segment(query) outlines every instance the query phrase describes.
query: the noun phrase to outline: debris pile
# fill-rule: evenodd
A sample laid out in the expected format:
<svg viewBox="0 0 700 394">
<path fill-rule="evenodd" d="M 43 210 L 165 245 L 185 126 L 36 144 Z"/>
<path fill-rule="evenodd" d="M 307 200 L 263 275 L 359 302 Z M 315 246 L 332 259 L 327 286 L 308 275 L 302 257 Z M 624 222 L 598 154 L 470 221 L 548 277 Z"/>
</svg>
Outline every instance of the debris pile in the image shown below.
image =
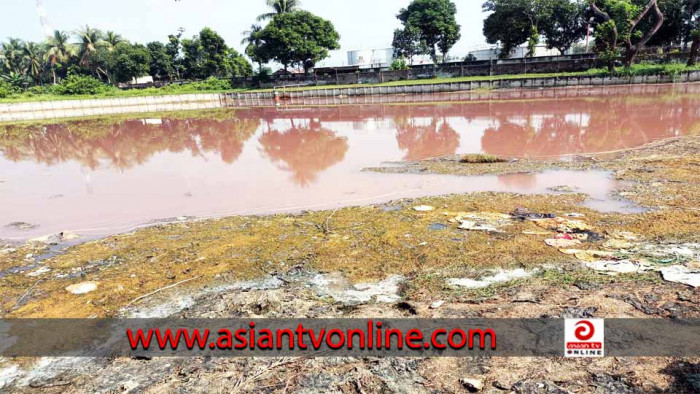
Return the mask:
<svg viewBox="0 0 700 394">
<path fill-rule="evenodd" d="M 656 244 L 643 241 L 639 235 L 629 232 L 613 230 L 601 231 L 595 229 L 584 220 L 585 215 L 578 213 L 568 213 L 560 216 L 550 213 L 540 213 L 521 208 L 517 208 L 509 214 L 494 212 L 442 212 L 449 217 L 448 222 L 458 224 L 458 229 L 472 231 L 495 233 L 505 233 L 504 228 L 515 222 L 530 222 L 542 230 L 526 230 L 522 234 L 548 236 L 544 241 L 546 245 L 556 248 L 562 253 L 573 256 L 579 260 L 588 268 L 611 275 L 650 272 L 659 272 L 664 280 L 694 287 L 700 287 L 700 244 Z M 494 283 L 506 282 L 517 278 L 529 276 L 528 272 L 521 269 L 513 271 L 489 271 L 490 275 L 478 280 L 464 278 L 447 280 L 450 285 L 474 289 L 487 287 Z M 426 212 L 433 210 L 433 207 L 419 206 L 414 210 Z"/>
</svg>

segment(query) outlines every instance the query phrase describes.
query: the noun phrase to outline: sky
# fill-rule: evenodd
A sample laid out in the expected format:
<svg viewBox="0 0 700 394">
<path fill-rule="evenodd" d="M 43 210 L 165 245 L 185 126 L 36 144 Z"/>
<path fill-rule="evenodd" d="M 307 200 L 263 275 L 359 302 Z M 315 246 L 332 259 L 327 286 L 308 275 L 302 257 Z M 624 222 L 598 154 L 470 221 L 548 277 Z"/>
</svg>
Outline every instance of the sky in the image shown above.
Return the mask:
<svg viewBox="0 0 700 394">
<path fill-rule="evenodd" d="M 86 24 L 104 31 L 113 30 L 133 42 L 167 41 L 167 34 L 174 34 L 182 26 L 185 30 L 184 36 L 190 37 L 206 26 L 215 30 L 225 39 L 228 45 L 242 52 L 242 32 L 248 29 L 258 15 L 268 11 L 264 0 L 143 0 L 43 0 L 49 21 L 54 29 L 72 31 Z M 341 36 L 341 51 L 333 51 L 330 58 L 318 65 L 337 66 L 348 64 L 346 51 L 356 49 L 370 49 L 391 47 L 393 30 L 401 26 L 395 15 L 409 4 L 411 0 L 302 0 L 302 8 L 331 21 Z M 35 0 L 0 0 L 0 13 L 3 17 L 0 26 L 0 41 L 5 41 L 9 36 L 31 41 L 43 41 L 43 34 Z M 482 32 L 482 22 L 485 17 L 481 10 L 482 0 L 454 0 L 458 7 L 457 19 L 462 28 L 462 38 L 451 51 L 451 55 L 465 56 L 471 49 L 486 44 Z"/>
</svg>

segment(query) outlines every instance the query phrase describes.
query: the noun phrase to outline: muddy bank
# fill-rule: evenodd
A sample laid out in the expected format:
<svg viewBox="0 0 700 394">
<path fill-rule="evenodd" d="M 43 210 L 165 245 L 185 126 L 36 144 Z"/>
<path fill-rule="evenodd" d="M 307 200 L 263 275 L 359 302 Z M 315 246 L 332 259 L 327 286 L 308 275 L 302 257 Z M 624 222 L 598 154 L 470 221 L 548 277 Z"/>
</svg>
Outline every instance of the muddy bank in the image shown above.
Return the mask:
<svg viewBox="0 0 700 394">
<path fill-rule="evenodd" d="M 262 217 L 237 217 L 162 225 L 75 246 L 27 270 L 22 270 L 45 246 L 16 246 L 0 251 L 2 312 L 5 317 L 102 317 L 106 316 L 251 317 L 622 317 L 699 318 L 698 289 L 666 269 L 672 266 L 694 275 L 699 269 L 700 140 L 695 136 L 656 142 L 641 149 L 563 162 L 509 161 L 497 163 L 463 163 L 456 157 L 415 162 L 405 168 L 395 167 L 386 170 L 464 174 L 510 174 L 555 167 L 609 170 L 620 180 L 635 181 L 617 194 L 651 209 L 647 212 L 627 214 L 599 212 L 579 205 L 587 198 L 564 183 L 553 196 L 498 193 L 481 193 L 401 200 L 390 203 L 329 211 Z M 233 391 L 267 390 L 273 392 L 351 391 L 460 392 L 478 382 L 484 392 L 697 392 L 700 360 L 659 358 L 583 360 L 543 359 L 381 359 L 188 360 L 168 359 L 140 360 L 3 360 L 0 376 L 12 391 L 30 391 L 35 387 L 51 391 L 166 391 L 181 387 L 197 392 L 210 385 Z"/>
</svg>

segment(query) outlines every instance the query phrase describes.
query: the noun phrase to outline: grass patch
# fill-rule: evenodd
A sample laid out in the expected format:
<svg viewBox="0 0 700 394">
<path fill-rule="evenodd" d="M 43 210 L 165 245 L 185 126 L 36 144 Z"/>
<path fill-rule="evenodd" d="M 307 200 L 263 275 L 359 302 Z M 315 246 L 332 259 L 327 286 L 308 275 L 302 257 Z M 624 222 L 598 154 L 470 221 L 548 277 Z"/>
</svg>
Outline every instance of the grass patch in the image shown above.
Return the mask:
<svg viewBox="0 0 700 394">
<path fill-rule="evenodd" d="M 498 156 L 487 154 L 469 154 L 461 156 L 459 160 L 460 163 L 470 164 L 491 163 L 499 163 L 506 162 L 507 159 Z"/>
</svg>

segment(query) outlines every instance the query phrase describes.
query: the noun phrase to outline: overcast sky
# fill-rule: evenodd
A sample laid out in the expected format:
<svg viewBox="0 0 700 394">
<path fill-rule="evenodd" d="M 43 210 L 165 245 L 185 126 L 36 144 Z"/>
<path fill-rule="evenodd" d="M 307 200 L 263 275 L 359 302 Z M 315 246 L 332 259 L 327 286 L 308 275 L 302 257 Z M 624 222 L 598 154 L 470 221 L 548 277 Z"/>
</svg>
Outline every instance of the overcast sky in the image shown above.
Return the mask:
<svg viewBox="0 0 700 394">
<path fill-rule="evenodd" d="M 256 16 L 267 10 L 263 0 L 144 0 L 43 0 L 51 24 L 54 29 L 72 31 L 85 24 L 104 30 L 112 30 L 121 34 L 129 40 L 144 43 L 151 41 L 164 41 L 180 27 L 186 28 L 185 36 L 192 36 L 206 26 L 211 27 L 222 35 L 229 45 L 241 50 L 241 33 L 254 23 Z M 411 0 L 302 0 L 302 8 L 333 22 L 341 37 L 341 50 L 334 53 L 323 65 L 341 65 L 347 62 L 346 50 L 390 47 L 393 29 L 401 25 L 395 17 L 399 9 L 408 5 Z M 7 37 L 17 37 L 24 40 L 39 41 L 44 39 L 35 0 L 0 0 L 0 13 L 3 17 L 0 26 L 0 41 L 5 41 Z M 455 0 L 458 8 L 457 18 L 462 27 L 462 40 L 451 50 L 451 55 L 466 55 L 469 49 L 484 44 L 482 29 L 483 14 L 480 0 Z"/>
</svg>

